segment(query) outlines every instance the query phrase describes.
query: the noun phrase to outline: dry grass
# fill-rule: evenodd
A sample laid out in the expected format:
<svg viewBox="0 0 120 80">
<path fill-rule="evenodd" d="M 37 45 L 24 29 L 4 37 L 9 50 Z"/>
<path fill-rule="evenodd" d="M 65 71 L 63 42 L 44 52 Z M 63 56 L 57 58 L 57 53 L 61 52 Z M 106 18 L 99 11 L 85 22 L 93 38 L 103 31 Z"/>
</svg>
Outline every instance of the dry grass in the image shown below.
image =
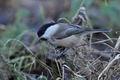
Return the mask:
<svg viewBox="0 0 120 80">
<path fill-rule="evenodd" d="M 94 38 L 91 33 L 90 40 L 90 41 L 84 41 L 86 40 L 81 41 L 82 44 L 73 48 L 67 49 L 65 50 L 67 51 L 59 52 L 61 51 L 55 49 L 54 47 L 49 44 L 45 43 L 42 43 L 38 45 L 33 45 L 31 42 L 30 46 L 26 46 L 24 42 L 21 40 L 20 40 L 22 36 L 26 33 L 26 31 L 21 34 L 15 39 L 9 39 L 2 45 L 0 53 L 2 54 L 0 56 L 2 60 L 0 60 L 0 73 L 2 72 L 3 74 L 1 78 L 1 74 L 0 75 L 0 79 L 1 79 L 5 76 L 6 78 L 2 80 L 116 80 L 114 79 L 119 80 L 120 78 L 120 62 L 119 60 L 120 56 L 119 52 L 120 40 L 120 36 L 118 39 L 110 38 L 108 35 L 104 34 L 106 35 L 108 39 L 98 40 L 95 42 L 92 41 Z M 74 17 L 72 23 L 79 24 L 82 20 L 83 22 L 84 23 L 80 25 L 87 25 L 87 27 L 91 27 L 92 26 L 90 22 L 90 19 L 87 23 L 85 20 L 89 19 L 86 14 L 86 11 L 84 11 L 85 15 L 87 19 L 83 19 L 79 13 L 79 11 L 81 10 L 80 8 Z M 62 53 L 66 55 L 64 56 L 59 57 L 59 60 L 57 57 Z M 35 35 L 32 34 L 34 33 L 30 33 L 30 35 L 36 39 Z M 103 47 L 107 49 L 101 50 L 97 49 Z M 97 46 L 98 44 L 102 44 L 102 46 Z M 7 68 L 4 67 L 7 66 Z M 110 44 L 107 43 L 109 42 Z M 95 47 L 92 46 L 94 45 Z M 114 43 L 114 47 L 113 45 Z"/>
<path fill-rule="evenodd" d="M 9 39 L 4 45 L 4 49 L 7 49 L 9 54 L 7 57 L 3 57 L 6 63 L 7 63 L 11 70 L 10 71 L 12 75 L 10 75 L 16 79 L 17 78 L 19 78 L 21 80 L 26 80 L 28 79 L 33 80 L 38 80 L 38 78 L 45 78 L 45 80 L 47 80 L 47 78 L 52 80 L 53 79 L 61 80 L 65 79 L 78 80 L 76 79 L 85 80 L 108 80 L 119 79 L 119 72 L 120 74 L 119 65 L 119 60 L 120 56 L 119 54 L 115 54 L 116 52 L 119 53 L 119 39 L 117 41 L 115 47 L 112 47 L 111 49 L 112 51 L 100 51 L 94 48 L 90 47 L 88 46 L 90 45 L 80 45 L 79 47 L 72 49 L 67 49 L 66 53 L 65 51 L 66 56 L 59 59 L 56 59 L 54 55 L 53 57 L 52 54 L 57 56 L 59 53 L 59 51 L 54 49 L 54 47 L 51 47 L 50 50 L 47 51 L 47 54 L 42 53 L 44 52 L 35 53 L 30 50 L 24 43 L 18 40 L 14 39 Z M 20 49 L 21 46 L 24 49 L 22 50 L 18 50 L 16 49 Z M 106 56 L 110 58 L 106 60 Z M 14 50 L 15 48 L 15 52 L 10 50 Z M 10 47 L 10 42 L 11 44 L 12 47 Z M 101 40 L 100 43 L 103 43 Z M 105 39 L 104 41 L 106 41 Z M 117 45 L 118 47 L 116 47 Z M 112 52 L 110 53 L 108 52 Z M 109 54 L 113 54 L 111 55 Z M 36 69 L 36 73 L 35 71 Z M 96 43 L 97 45 L 97 42 Z M 91 45 L 92 47 L 92 44 Z M 39 50 L 40 52 L 40 49 Z M 13 54 L 10 54 L 11 53 Z M 113 55 L 114 54 L 114 57 Z"/>
</svg>

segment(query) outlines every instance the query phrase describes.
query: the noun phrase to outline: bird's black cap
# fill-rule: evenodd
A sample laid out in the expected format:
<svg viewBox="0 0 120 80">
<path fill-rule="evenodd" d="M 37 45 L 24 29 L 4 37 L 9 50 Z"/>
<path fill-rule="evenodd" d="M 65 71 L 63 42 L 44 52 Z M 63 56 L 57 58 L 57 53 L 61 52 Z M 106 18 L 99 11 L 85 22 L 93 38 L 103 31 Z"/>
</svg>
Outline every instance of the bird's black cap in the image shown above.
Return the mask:
<svg viewBox="0 0 120 80">
<path fill-rule="evenodd" d="M 41 37 L 43 35 L 47 28 L 51 26 L 57 24 L 55 22 L 51 22 L 49 23 L 43 24 L 39 29 L 37 33 L 38 37 Z"/>
</svg>

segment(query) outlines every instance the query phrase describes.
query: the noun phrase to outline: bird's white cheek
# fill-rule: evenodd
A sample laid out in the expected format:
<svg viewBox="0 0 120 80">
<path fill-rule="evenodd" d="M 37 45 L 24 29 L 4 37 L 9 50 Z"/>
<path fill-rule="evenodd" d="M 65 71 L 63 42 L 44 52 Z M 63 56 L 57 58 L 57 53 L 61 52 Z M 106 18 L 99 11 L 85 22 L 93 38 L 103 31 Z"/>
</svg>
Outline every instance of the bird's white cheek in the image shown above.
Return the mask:
<svg viewBox="0 0 120 80">
<path fill-rule="evenodd" d="M 50 38 L 53 37 L 53 36 L 57 31 L 59 27 L 60 26 L 56 24 L 56 25 L 49 27 L 45 32 L 42 37 L 46 38 Z"/>
<path fill-rule="evenodd" d="M 50 33 L 46 32 L 42 35 L 42 37 L 47 39 L 51 37 Z"/>
</svg>

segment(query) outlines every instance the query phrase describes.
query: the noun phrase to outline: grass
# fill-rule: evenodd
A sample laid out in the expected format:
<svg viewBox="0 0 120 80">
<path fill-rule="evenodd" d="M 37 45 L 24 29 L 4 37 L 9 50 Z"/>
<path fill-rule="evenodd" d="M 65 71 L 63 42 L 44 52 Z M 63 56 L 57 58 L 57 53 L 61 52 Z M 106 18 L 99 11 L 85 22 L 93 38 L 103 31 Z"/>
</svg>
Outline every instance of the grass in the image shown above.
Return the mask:
<svg viewBox="0 0 120 80">
<path fill-rule="evenodd" d="M 94 37 L 94 34 L 91 38 L 91 42 L 87 42 L 85 41 L 80 43 L 85 43 L 78 46 L 73 49 L 68 49 L 65 53 L 66 55 L 67 56 L 59 59 L 54 58 L 60 53 L 60 51 L 55 49 L 54 47 L 49 44 L 43 42 L 43 43 L 37 45 L 33 45 L 36 39 L 37 39 L 36 34 L 37 33 L 32 33 L 28 27 L 20 20 L 30 13 L 25 10 L 20 9 L 16 14 L 16 18 L 17 18 L 14 24 L 10 25 L 8 25 L 5 31 L 0 34 L 0 39 L 1 37 L 0 44 L 0 70 L 3 74 L 4 75 L 0 74 L 0 79 L 6 75 L 6 79 L 5 80 L 52 80 L 65 80 L 63 79 L 72 80 L 107 80 L 120 79 L 120 75 L 119 57 L 120 59 L 119 50 L 120 42 L 119 38 L 114 37 L 114 35 L 112 39 L 110 36 L 106 35 L 108 39 L 99 40 L 93 41 Z M 98 7 L 104 17 L 105 16 L 107 15 L 110 19 L 110 20 L 107 25 L 112 25 L 109 27 L 113 27 L 114 24 L 119 24 L 118 19 L 112 15 L 117 13 L 113 12 L 113 8 L 115 8 L 119 11 L 119 7 L 116 6 L 117 2 L 111 1 L 113 2 L 110 2 L 111 5 L 105 0 L 105 3 L 101 3 L 102 6 Z M 79 4 L 76 4 L 80 2 L 81 1 L 75 0 L 72 7 L 73 7 L 74 12 L 73 12 L 68 15 L 67 14 L 68 19 L 72 19 L 72 17 L 76 12 L 78 8 Z M 95 45 L 95 48 L 97 44 L 101 44 L 103 45 L 98 47 L 102 47 L 107 46 L 106 49 L 101 51 L 97 49 L 92 47 L 92 45 Z M 87 2 L 85 0 L 81 0 L 86 4 L 87 10 L 94 2 L 94 0 L 91 0 Z M 92 26 L 92 22 L 90 18 L 89 21 L 89 26 Z M 69 23 L 70 23 L 71 20 L 64 20 Z M 111 4 L 114 3 L 113 5 Z"/>
</svg>

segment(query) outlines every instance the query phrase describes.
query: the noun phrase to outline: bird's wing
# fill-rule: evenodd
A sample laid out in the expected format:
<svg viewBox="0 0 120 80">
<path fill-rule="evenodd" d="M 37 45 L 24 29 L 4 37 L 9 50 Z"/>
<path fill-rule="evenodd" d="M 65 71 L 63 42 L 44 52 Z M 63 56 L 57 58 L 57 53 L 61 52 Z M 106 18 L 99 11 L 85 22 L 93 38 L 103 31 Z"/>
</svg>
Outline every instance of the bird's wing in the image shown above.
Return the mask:
<svg viewBox="0 0 120 80">
<path fill-rule="evenodd" d="M 65 30 L 60 33 L 58 33 L 60 34 L 56 36 L 56 39 L 61 39 L 69 37 L 69 36 L 81 33 L 81 32 L 85 30 L 81 28 L 82 29 L 79 29 L 75 27 L 70 27 L 72 28 L 69 28 Z"/>
<path fill-rule="evenodd" d="M 70 36 L 78 34 L 83 35 L 87 35 L 91 33 L 95 33 L 104 32 L 110 32 L 112 30 L 104 29 L 93 29 L 87 28 L 89 29 L 75 27 L 72 27 L 65 30 L 66 31 L 61 32 L 59 36 L 56 37 L 56 39 L 61 39 L 66 38 Z"/>
</svg>

